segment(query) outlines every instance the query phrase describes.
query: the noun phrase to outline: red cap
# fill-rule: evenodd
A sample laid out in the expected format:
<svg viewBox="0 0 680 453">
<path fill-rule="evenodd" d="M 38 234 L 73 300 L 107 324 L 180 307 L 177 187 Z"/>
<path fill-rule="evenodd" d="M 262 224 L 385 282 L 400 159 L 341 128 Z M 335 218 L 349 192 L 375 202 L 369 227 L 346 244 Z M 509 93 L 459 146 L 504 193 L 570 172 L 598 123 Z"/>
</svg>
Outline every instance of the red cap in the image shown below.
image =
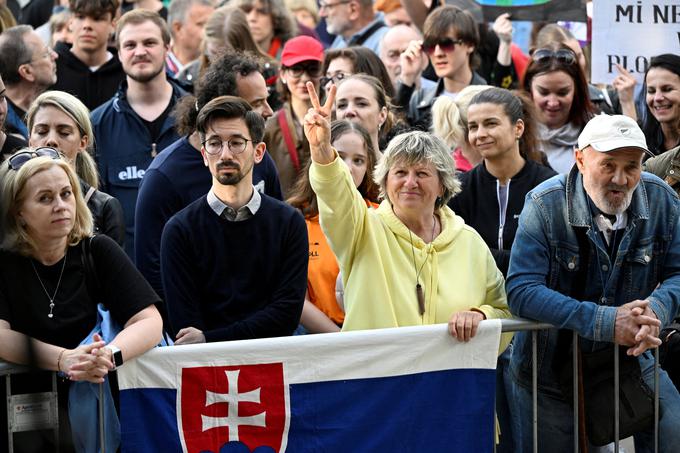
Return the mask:
<svg viewBox="0 0 680 453">
<path fill-rule="evenodd" d="M 324 58 L 324 52 L 323 45 L 317 40 L 308 36 L 298 36 L 287 41 L 284 46 L 281 56 L 281 63 L 283 66 L 290 67 L 298 63 L 311 60 L 316 61 L 323 62 Z"/>
</svg>

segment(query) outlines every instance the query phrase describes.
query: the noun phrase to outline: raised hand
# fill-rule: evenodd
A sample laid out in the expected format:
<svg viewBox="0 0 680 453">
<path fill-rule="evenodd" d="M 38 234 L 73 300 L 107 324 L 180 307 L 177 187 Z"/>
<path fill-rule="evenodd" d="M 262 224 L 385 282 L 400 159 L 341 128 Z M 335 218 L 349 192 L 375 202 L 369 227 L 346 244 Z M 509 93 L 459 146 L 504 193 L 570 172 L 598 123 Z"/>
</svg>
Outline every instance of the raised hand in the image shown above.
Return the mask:
<svg viewBox="0 0 680 453">
<path fill-rule="evenodd" d="M 619 94 L 620 103 L 630 102 L 634 102 L 634 91 L 636 83 L 636 80 L 630 72 L 620 65 L 616 63 L 616 68 L 619 73 L 612 83 L 613 86 Z"/>
<path fill-rule="evenodd" d="M 307 82 L 306 86 L 313 107 L 309 109 L 303 120 L 304 132 L 310 146 L 311 157 L 314 162 L 321 164 L 327 164 L 332 162 L 335 158 L 335 154 L 332 149 L 330 141 L 331 136 L 330 127 L 330 119 L 337 89 L 335 85 L 331 86 L 327 99 L 323 106 L 320 103 L 319 98 L 312 82 Z"/>
<path fill-rule="evenodd" d="M 400 65 L 401 71 L 399 75 L 399 80 L 404 84 L 408 86 L 413 86 L 420 76 L 424 68 L 424 55 L 422 51 L 422 40 L 412 40 L 409 44 L 405 51 L 400 54 Z"/>
</svg>

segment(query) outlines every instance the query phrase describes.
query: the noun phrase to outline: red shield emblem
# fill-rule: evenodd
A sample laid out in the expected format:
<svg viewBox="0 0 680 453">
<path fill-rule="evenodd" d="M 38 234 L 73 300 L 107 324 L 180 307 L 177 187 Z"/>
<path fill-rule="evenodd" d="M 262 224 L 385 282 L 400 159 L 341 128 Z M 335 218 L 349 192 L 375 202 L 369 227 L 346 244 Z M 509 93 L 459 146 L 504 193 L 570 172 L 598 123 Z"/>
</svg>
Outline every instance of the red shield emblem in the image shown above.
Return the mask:
<svg viewBox="0 0 680 453">
<path fill-rule="evenodd" d="M 186 368 L 182 369 L 178 414 L 178 423 L 180 427 L 180 436 L 186 452 L 195 453 L 206 451 L 218 452 L 225 443 L 238 440 L 248 446 L 251 451 L 260 446 L 268 446 L 279 452 L 283 444 L 284 434 L 287 430 L 287 392 L 284 384 L 282 363 L 269 364 Z"/>
</svg>

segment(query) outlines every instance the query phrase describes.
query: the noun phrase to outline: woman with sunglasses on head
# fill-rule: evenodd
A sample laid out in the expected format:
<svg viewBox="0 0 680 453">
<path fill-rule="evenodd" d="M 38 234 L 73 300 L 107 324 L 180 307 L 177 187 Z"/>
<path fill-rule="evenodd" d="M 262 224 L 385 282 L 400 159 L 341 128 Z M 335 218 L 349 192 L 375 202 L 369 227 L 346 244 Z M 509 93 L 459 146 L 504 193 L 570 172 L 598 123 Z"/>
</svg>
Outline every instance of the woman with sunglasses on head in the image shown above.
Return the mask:
<svg viewBox="0 0 680 453">
<path fill-rule="evenodd" d="M 344 320 L 344 311 L 336 299 L 336 283 L 339 273 L 338 263 L 319 224 L 319 212 L 317 199 L 309 180 L 310 160 L 294 187 L 288 203 L 302 212 L 305 217 L 309 236 L 310 252 L 308 275 L 308 288 L 300 323 L 307 333 L 319 333 L 340 331 Z M 378 188 L 373 179 L 373 175 L 376 159 L 369 134 L 361 125 L 345 120 L 336 120 L 331 125 L 331 143 L 349 169 L 353 183 L 369 207 L 377 208 Z"/>
<path fill-rule="evenodd" d="M 29 135 L 29 145 L 33 147 L 47 146 L 57 149 L 64 155 L 65 161 L 72 166 L 79 178 L 81 190 L 85 201 L 92 214 L 94 225 L 94 233 L 106 234 L 123 247 L 125 236 L 125 224 L 123 211 L 118 199 L 98 190 L 99 178 L 97 167 L 91 152 L 94 144 L 94 136 L 88 108 L 75 97 L 67 93 L 59 91 L 48 91 L 36 98 L 27 112 L 26 119 Z"/>
<path fill-rule="evenodd" d="M 372 141 L 372 146 L 376 153 L 376 160 L 380 159 L 382 150 L 386 148 L 388 143 L 393 136 L 406 129 L 405 125 L 393 112 L 389 99 L 386 95 L 382 84 L 376 77 L 360 73 L 342 79 L 337 86 L 337 95 L 335 105 L 335 112 L 338 119 L 345 119 L 362 125 L 370 134 Z"/>
<path fill-rule="evenodd" d="M 162 320 L 155 306 L 159 299 L 118 244 L 105 235 L 92 236 L 92 218 L 83 198 L 77 174 L 54 148 L 24 148 L 0 165 L 0 220 L 4 236 L 0 245 L 0 359 L 8 362 L 33 365 L 42 369 L 61 372 L 67 379 L 57 379 L 60 412 L 68 406 L 69 393 L 71 381 L 83 381 L 102 384 L 110 371 L 155 346 L 161 340 Z M 103 340 L 100 333 L 106 319 L 121 329 Z M 60 417 L 60 440 L 70 440 L 68 416 Z M 57 451 L 52 447 L 37 448 L 41 451 Z M 71 399 L 81 405 L 85 403 L 82 399 Z M 80 426 L 74 426 L 74 435 Z"/>
<path fill-rule="evenodd" d="M 617 114 L 623 114 L 637 120 L 634 95 L 636 82 L 634 77 L 624 68 L 617 64 L 616 66 L 618 73 L 613 82 L 613 86 L 608 86 L 604 88 L 599 88 L 589 83 L 588 88 L 589 97 L 596 111 L 610 115 Z M 570 31 L 557 24 L 546 24 L 537 32 L 532 49 L 546 48 L 558 44 L 564 44 L 573 51 L 584 74 L 588 75 L 588 69 L 586 57 L 582 50 L 579 42 Z"/>
<path fill-rule="evenodd" d="M 426 131 L 431 127 L 431 108 L 438 96 L 444 95 L 454 98 L 464 88 L 470 85 L 486 85 L 486 81 L 474 70 L 478 59 L 475 52 L 479 42 L 479 35 L 477 25 L 470 14 L 454 6 L 446 5 L 436 9 L 427 17 L 424 27 L 424 42 L 412 41 L 401 57 L 402 71 L 399 78 L 395 103 L 406 110 L 406 118 L 410 125 Z M 416 80 L 420 77 L 421 57 L 423 53 L 427 54 L 439 80 L 435 87 L 415 89 Z"/>
<path fill-rule="evenodd" d="M 547 157 L 550 166 L 559 173 L 564 174 L 568 173 L 574 164 L 574 150 L 579 134 L 594 112 L 593 106 L 589 99 L 587 81 L 574 53 L 567 45 L 557 45 L 535 50 L 532 54 L 532 60 L 524 74 L 523 89 L 532 99 L 537 112 L 539 148 Z"/>
<path fill-rule="evenodd" d="M 279 93 L 285 104 L 266 122 L 264 141 L 268 146 L 268 151 L 276 164 L 283 194 L 287 198 L 293 185 L 304 167 L 309 157 L 309 146 L 303 134 L 301 120 L 312 105 L 305 84 L 310 80 L 319 91 L 322 72 L 323 52 L 323 45 L 318 41 L 305 35 L 290 39 L 284 46 L 281 58 L 281 66 L 278 83 Z"/>
<path fill-rule="evenodd" d="M 662 54 L 652 58 L 645 76 L 646 98 L 646 114 L 643 128 L 649 147 L 657 156 L 645 162 L 644 169 L 664 179 L 680 196 L 680 56 L 673 54 Z"/>
<path fill-rule="evenodd" d="M 321 86 L 327 92 L 332 84 L 338 84 L 342 79 L 351 75 L 361 73 L 373 76 L 380 80 L 388 97 L 393 98 L 395 94 L 388 72 L 384 64 L 376 54 L 368 48 L 352 46 L 345 48 L 328 50 L 325 55 L 324 62 L 324 72 L 325 76 L 321 79 Z"/>
</svg>

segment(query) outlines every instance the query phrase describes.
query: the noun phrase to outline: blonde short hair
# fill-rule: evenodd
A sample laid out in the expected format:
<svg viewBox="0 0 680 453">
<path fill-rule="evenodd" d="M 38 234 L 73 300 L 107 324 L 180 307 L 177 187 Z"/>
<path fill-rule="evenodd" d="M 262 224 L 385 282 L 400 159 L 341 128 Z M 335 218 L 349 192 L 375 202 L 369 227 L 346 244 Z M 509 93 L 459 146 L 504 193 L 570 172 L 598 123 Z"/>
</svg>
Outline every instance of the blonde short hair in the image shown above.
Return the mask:
<svg viewBox="0 0 680 453">
<path fill-rule="evenodd" d="M 16 171 L 12 169 L 4 162 L 0 169 L 0 221 L 4 232 L 4 236 L 0 245 L 2 249 L 28 256 L 37 250 L 37 244 L 21 224 L 18 214 L 24 201 L 24 189 L 30 178 L 41 172 L 56 166 L 64 170 L 69 180 L 76 203 L 76 212 L 73 228 L 68 236 L 68 245 L 77 245 L 82 239 L 92 235 L 93 227 L 93 221 L 91 213 L 84 200 L 77 175 L 68 163 L 64 160 L 47 157 L 37 157 L 28 161 Z M 17 152 L 31 151 L 31 148 L 24 148 Z"/>
<path fill-rule="evenodd" d="M 382 158 L 377 165 L 374 174 L 374 179 L 380 188 L 380 197 L 389 200 L 386 188 L 387 177 L 390 170 L 396 163 L 402 163 L 408 166 L 425 163 L 432 163 L 436 170 L 444 190 L 442 196 L 438 198 L 435 204 L 435 209 L 441 208 L 455 195 L 461 191 L 461 185 L 456 175 L 455 164 L 448 148 L 443 140 L 429 133 L 421 131 L 412 131 L 397 135 L 389 143 Z"/>
</svg>

